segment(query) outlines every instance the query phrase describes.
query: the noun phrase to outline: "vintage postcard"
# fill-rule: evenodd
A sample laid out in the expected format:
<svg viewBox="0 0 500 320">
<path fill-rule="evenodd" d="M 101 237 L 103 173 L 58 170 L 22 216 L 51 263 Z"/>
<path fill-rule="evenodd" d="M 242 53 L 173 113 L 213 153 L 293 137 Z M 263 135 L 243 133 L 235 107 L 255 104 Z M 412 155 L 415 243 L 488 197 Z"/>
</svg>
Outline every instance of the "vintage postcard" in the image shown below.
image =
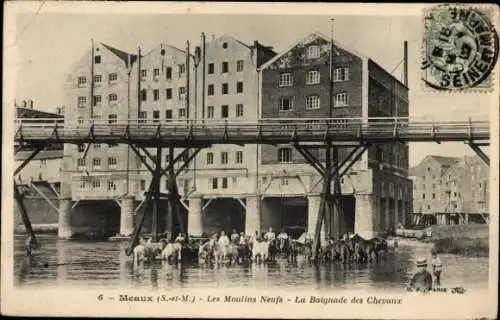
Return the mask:
<svg viewBox="0 0 500 320">
<path fill-rule="evenodd" d="M 201 3 L 26 1 L 5 3 L 3 62 L 2 252 L 1 313 L 7 315 L 42 316 L 124 316 L 131 317 L 437 319 L 496 318 L 498 269 L 499 8 L 493 5 L 441 4 L 356 4 Z"/>
</svg>

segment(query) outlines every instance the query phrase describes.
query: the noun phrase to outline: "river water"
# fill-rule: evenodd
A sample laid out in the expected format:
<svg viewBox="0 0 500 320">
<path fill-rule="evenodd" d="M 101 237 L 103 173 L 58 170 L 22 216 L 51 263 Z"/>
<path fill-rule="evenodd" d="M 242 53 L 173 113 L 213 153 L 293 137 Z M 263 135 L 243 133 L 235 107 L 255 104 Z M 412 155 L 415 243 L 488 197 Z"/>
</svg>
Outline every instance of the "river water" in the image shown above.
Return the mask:
<svg viewBox="0 0 500 320">
<path fill-rule="evenodd" d="M 14 260 L 15 285 L 22 287 L 74 287 L 119 289 L 130 288 L 154 289 L 159 288 L 228 288 L 282 289 L 291 288 L 317 290 L 321 291 L 337 288 L 353 290 L 399 290 L 407 283 L 415 271 L 415 261 L 417 257 L 429 257 L 429 246 L 416 242 L 403 241 L 396 250 L 388 252 L 386 260 L 376 264 L 344 265 L 339 262 L 316 264 L 308 262 L 300 257 L 296 263 L 289 263 L 284 259 L 273 263 L 232 265 L 215 267 L 194 265 L 171 266 L 158 264 L 134 269 L 130 260 L 123 252 L 128 243 L 98 242 L 61 240 L 52 235 L 38 235 L 42 247 L 32 263 L 28 264 L 23 252 L 24 236 L 15 235 Z M 443 264 L 442 287 L 461 286 L 467 288 L 486 289 L 488 280 L 488 258 L 471 258 L 449 255 L 440 255 Z"/>
</svg>

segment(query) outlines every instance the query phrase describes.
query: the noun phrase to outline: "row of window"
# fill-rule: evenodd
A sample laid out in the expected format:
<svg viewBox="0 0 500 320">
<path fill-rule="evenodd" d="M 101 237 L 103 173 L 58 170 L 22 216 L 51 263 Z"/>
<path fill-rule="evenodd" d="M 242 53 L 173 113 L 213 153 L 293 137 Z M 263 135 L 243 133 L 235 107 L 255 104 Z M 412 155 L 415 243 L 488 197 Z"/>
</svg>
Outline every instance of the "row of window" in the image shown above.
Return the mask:
<svg viewBox="0 0 500 320">
<path fill-rule="evenodd" d="M 186 68 L 185 64 L 178 64 L 177 67 L 177 74 L 180 79 L 186 72 Z M 165 79 L 169 80 L 172 79 L 173 69 L 169 66 L 165 68 Z M 148 71 L 144 69 L 141 69 L 140 73 L 140 77 L 141 81 L 146 81 L 148 77 Z M 153 71 L 153 79 L 154 81 L 158 81 L 160 77 L 160 69 L 158 68 L 154 68 Z"/>
<path fill-rule="evenodd" d="M 87 77 L 83 76 L 79 76 L 77 80 L 78 84 L 78 87 L 85 87 L 87 84 Z M 108 75 L 108 83 L 111 84 L 118 80 L 118 74 L 116 73 L 111 73 L 109 74 Z M 93 79 L 94 85 L 100 85 L 102 82 L 102 75 L 96 74 L 98 75 L 94 75 Z"/>
<path fill-rule="evenodd" d="M 454 192 L 453 195 L 456 199 L 457 196 L 460 197 L 460 193 Z M 434 193 L 432 193 L 432 199 L 436 199 L 436 194 Z M 426 195 L 424 192 L 422 195 L 422 199 L 426 199 Z"/>
<path fill-rule="evenodd" d="M 152 113 L 152 115 L 155 123 L 160 121 L 160 111 L 155 109 Z M 178 111 L 178 117 L 181 118 L 186 117 L 186 109 L 184 108 L 179 108 Z M 165 119 L 172 119 L 173 117 L 173 110 L 167 109 L 165 113 Z M 140 119 L 147 119 L 148 115 L 147 111 L 140 111 L 139 116 Z M 139 122 L 144 122 L 147 120 L 139 120 Z"/>
<path fill-rule="evenodd" d="M 117 158 L 115 157 L 108 157 L 108 165 L 111 169 L 112 168 L 116 167 L 117 163 Z M 95 168 L 100 168 L 101 166 L 101 158 L 97 158 L 97 157 L 92 159 L 92 167 Z M 81 158 L 77 159 L 77 166 L 80 167 L 84 167 L 86 166 L 86 162 L 84 158 Z"/>
<path fill-rule="evenodd" d="M 210 182 L 212 189 L 218 189 L 219 187 L 219 179 L 217 178 L 212 178 Z M 221 181 L 220 185 L 221 189 L 227 189 L 228 187 L 228 178 L 224 177 L 220 179 Z M 235 177 L 232 178 L 233 182 L 233 185 L 237 183 L 237 178 Z"/>
<path fill-rule="evenodd" d="M 184 87 L 179 87 L 178 90 L 178 100 L 185 100 L 186 96 L 186 88 Z M 171 100 L 173 96 L 172 89 L 173 88 L 167 88 L 165 91 L 165 96 L 166 100 Z M 158 89 L 153 89 L 153 100 L 157 102 L 160 98 L 160 90 Z M 140 97 L 141 97 L 141 101 L 147 101 L 148 93 L 146 89 L 142 89 Z"/>
<path fill-rule="evenodd" d="M 78 108 L 82 108 L 86 107 L 87 103 L 87 97 L 85 96 L 78 96 L 77 102 Z M 108 95 L 108 102 L 110 105 L 117 104 L 118 98 L 117 99 L 117 94 L 113 93 Z M 93 97 L 93 106 L 101 106 L 102 102 L 102 97 L 103 96 L 97 95 Z"/>
<path fill-rule="evenodd" d="M 334 70 L 333 77 L 333 81 L 336 82 L 349 81 L 349 68 L 339 68 Z M 317 70 L 309 70 L 306 75 L 306 85 L 319 84 L 321 79 L 320 72 Z M 294 82 L 294 78 L 292 73 L 281 73 L 279 77 L 279 86 L 284 87 L 293 86 Z"/>
<path fill-rule="evenodd" d="M 243 163 L 243 151 L 236 151 L 235 154 L 235 161 L 238 165 L 239 164 Z M 211 152 L 207 152 L 206 157 L 206 161 L 207 165 L 211 165 L 214 164 L 214 154 Z M 221 152 L 220 157 L 220 163 L 223 164 L 228 164 L 228 156 L 229 156 L 228 152 Z"/>
<path fill-rule="evenodd" d="M 85 190 L 89 188 L 89 186 L 94 189 L 101 189 L 101 180 L 94 179 L 92 182 L 85 181 L 81 181 L 80 184 L 80 188 L 81 190 Z M 109 191 L 116 191 L 117 189 L 116 183 L 115 182 L 111 180 L 107 180 L 107 184 L 106 182 L 108 192 Z"/>
<path fill-rule="evenodd" d="M 227 105 L 221 105 L 221 109 L 220 116 L 222 118 L 228 118 L 229 116 L 229 106 Z M 235 111 L 236 117 L 241 117 L 244 115 L 244 111 L 243 104 L 236 104 Z M 215 107 L 213 106 L 208 106 L 207 109 L 207 118 L 214 118 L 215 116 Z"/>
<path fill-rule="evenodd" d="M 178 186 L 183 189 L 184 189 L 189 185 L 190 179 L 178 179 Z M 140 189 L 141 191 L 145 191 L 146 189 L 146 180 L 140 180 Z M 168 189 L 169 185 L 168 180 L 164 180 L 165 182 L 165 189 Z"/>
<path fill-rule="evenodd" d="M 78 147 L 78 152 L 84 152 L 86 147 L 86 144 L 79 144 Z M 99 143 L 94 143 L 93 146 L 94 149 L 97 150 L 101 150 L 101 144 Z M 119 145 L 117 144 L 111 144 L 111 143 L 107 145 L 109 146 L 107 147 L 111 148 Z"/>
<path fill-rule="evenodd" d="M 321 105 L 321 98 L 317 95 L 311 95 L 306 97 L 306 110 L 320 109 Z M 293 110 L 294 102 L 293 97 L 281 97 L 279 101 L 279 111 L 288 111 Z M 334 107 L 343 107 L 348 106 L 348 94 L 345 92 L 334 95 Z"/>
<path fill-rule="evenodd" d="M 229 64 L 230 63 L 226 61 L 221 63 L 221 72 L 222 74 L 231 72 L 230 71 Z M 243 70 L 244 65 L 244 61 L 242 60 L 237 60 L 236 63 L 236 71 L 238 72 L 242 72 Z M 209 63 L 207 73 L 209 74 L 213 74 L 216 72 L 215 69 L 215 64 L 213 63 Z"/>
<path fill-rule="evenodd" d="M 227 83 L 223 83 L 221 86 L 221 93 L 222 95 L 226 95 L 229 94 L 229 84 Z M 207 90 L 207 95 L 210 96 L 214 96 L 215 94 L 215 85 L 213 84 L 209 84 Z M 236 82 L 236 93 L 243 93 L 243 82 Z"/>
</svg>

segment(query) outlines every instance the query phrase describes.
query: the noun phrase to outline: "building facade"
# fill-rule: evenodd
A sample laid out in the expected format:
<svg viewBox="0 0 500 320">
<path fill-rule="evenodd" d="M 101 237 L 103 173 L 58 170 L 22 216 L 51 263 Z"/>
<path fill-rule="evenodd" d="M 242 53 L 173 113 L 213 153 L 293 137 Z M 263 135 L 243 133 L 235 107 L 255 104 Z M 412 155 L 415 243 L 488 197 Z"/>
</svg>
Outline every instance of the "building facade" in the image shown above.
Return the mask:
<svg viewBox="0 0 500 320">
<path fill-rule="evenodd" d="M 333 93 L 330 98 L 329 69 L 330 41 L 320 34 L 312 34 L 278 55 L 272 49 L 255 41 L 251 46 L 226 35 L 208 41 L 202 36 L 201 46 L 183 50 L 164 43 L 146 53 L 128 53 L 102 43 L 95 43 L 70 70 L 66 83 L 65 120 L 77 126 L 83 126 L 87 120 L 112 124 L 124 119 L 140 122 L 165 123 L 172 121 L 209 119 L 213 121 L 253 121 L 260 118 L 359 118 L 368 121 L 372 117 L 408 117 L 408 89 L 370 59 L 337 43 L 334 44 L 334 78 Z M 198 153 L 193 162 L 178 175 L 177 182 L 182 199 L 182 217 L 191 235 L 234 229 L 248 233 L 273 227 L 309 227 L 316 222 L 319 207 L 321 179 L 291 146 L 213 145 Z M 66 145 L 64 152 L 59 224 L 59 237 L 66 237 L 82 232 L 130 235 L 133 231 L 137 208 L 144 199 L 152 176 L 140 160 L 153 164 L 142 150 L 137 154 L 128 145 Z M 395 226 L 396 221 L 403 222 L 411 204 L 411 181 L 407 180 L 408 160 L 408 147 L 402 143 L 371 147 L 341 180 L 344 212 L 337 231 L 352 231 L 369 236 Z M 164 148 L 159 162 L 164 166 L 170 161 L 169 148 Z M 343 160 L 352 149 L 339 149 L 339 159 Z M 167 192 L 166 178 L 162 176 L 161 193 Z M 159 225 L 165 226 L 171 222 L 160 217 Z M 317 150 L 315 155 L 324 160 L 324 152 Z M 162 204 L 159 211 L 167 213 L 167 206 Z M 156 150 L 147 150 L 154 158 Z M 183 150 L 173 150 L 175 157 Z"/>
<path fill-rule="evenodd" d="M 66 121 L 82 126 L 90 119 L 95 122 L 112 124 L 125 119 L 133 119 L 138 122 L 161 123 L 190 119 L 255 120 L 258 116 L 258 88 L 257 67 L 276 54 L 271 49 L 256 42 L 252 45 L 247 45 L 229 36 L 202 42 L 193 55 L 167 44 L 162 44 L 147 53 L 127 53 L 102 43 L 95 44 L 70 70 L 66 83 Z M 137 155 L 129 146 L 93 144 L 77 146 L 65 145 L 63 176 L 64 189 L 60 221 L 59 236 L 63 237 L 97 228 L 98 233 L 104 229 L 129 236 L 133 231 L 136 209 L 144 199 L 151 177 L 143 161 L 153 165 L 146 152 L 156 155 L 156 150 L 149 149 Z M 199 235 L 203 232 L 223 228 L 244 228 L 245 223 L 244 212 L 246 207 L 252 207 L 252 200 L 246 201 L 250 193 L 255 199 L 256 146 L 225 146 L 221 145 L 208 148 L 199 153 L 193 162 L 178 175 L 177 181 L 183 204 L 182 216 L 189 234 Z M 164 230 L 168 220 L 164 220 L 167 208 L 166 201 L 161 201 L 159 231 Z M 160 162 L 164 168 L 170 160 L 169 148 L 163 148 Z M 167 179 L 163 176 L 160 186 L 162 194 L 167 191 Z M 174 158 L 183 150 L 174 150 Z M 146 230 L 152 221 L 146 220 Z M 256 217 L 258 208 L 253 206 Z"/>
<path fill-rule="evenodd" d="M 410 175 L 413 181 L 413 191 L 414 203 L 413 212 L 418 213 L 430 214 L 443 213 L 478 213 L 485 214 L 489 212 L 489 168 L 480 158 L 467 156 L 460 158 L 453 157 L 427 156 L 416 166 L 410 169 Z"/>
<path fill-rule="evenodd" d="M 311 120 L 325 118 L 345 118 L 345 122 L 352 118 L 358 118 L 368 122 L 371 117 L 408 117 L 408 89 L 396 79 L 370 59 L 335 42 L 333 46 L 333 88 L 330 88 L 330 54 L 332 45 L 329 39 L 319 34 L 314 33 L 299 41 L 264 65 L 262 69 L 262 85 L 261 108 L 263 118 L 311 118 Z M 408 161 L 408 146 L 401 144 L 374 145 L 352 167 L 341 180 L 343 212 L 338 224 L 332 226 L 335 238 L 346 231 L 354 232 L 368 236 L 394 228 L 397 220 L 403 223 L 411 205 L 411 181 L 407 179 Z M 319 208 L 321 179 L 291 145 L 261 146 L 262 180 L 262 192 L 264 196 L 288 198 L 302 197 L 303 210 L 292 210 L 303 216 L 293 220 L 307 220 L 308 229 L 315 225 Z M 342 161 L 352 149 L 342 147 L 339 151 L 339 160 Z M 318 159 L 325 161 L 324 151 L 317 150 L 314 154 Z M 273 218 L 270 224 L 277 227 L 280 222 Z M 344 120 L 339 120 L 339 127 Z"/>
</svg>

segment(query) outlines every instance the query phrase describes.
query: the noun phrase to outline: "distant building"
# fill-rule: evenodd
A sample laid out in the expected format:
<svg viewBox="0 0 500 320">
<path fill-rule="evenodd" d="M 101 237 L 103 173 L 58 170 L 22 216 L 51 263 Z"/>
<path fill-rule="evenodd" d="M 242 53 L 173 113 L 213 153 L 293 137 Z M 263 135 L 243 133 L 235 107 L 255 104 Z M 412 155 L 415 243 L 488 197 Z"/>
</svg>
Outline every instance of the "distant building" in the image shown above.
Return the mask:
<svg viewBox="0 0 500 320">
<path fill-rule="evenodd" d="M 48 150 L 46 151 L 42 151 L 33 158 L 22 170 L 15 178 L 16 182 L 21 185 L 28 184 L 31 182 L 37 182 L 42 181 L 55 184 L 58 184 L 60 180 L 61 169 L 63 154 L 63 150 Z M 20 165 L 23 161 L 31 155 L 33 151 L 21 151 L 14 155 L 16 166 Z"/>
<path fill-rule="evenodd" d="M 430 155 L 423 159 L 421 163 L 410 169 L 410 175 L 413 181 L 413 212 L 418 213 L 488 213 L 489 209 L 489 167 L 477 156 L 466 156 L 461 158 Z"/>
<path fill-rule="evenodd" d="M 14 178 L 20 191 L 23 195 L 23 203 L 30 216 L 30 219 L 33 224 L 44 223 L 57 223 L 58 219 L 58 214 L 57 210 L 58 202 L 58 195 L 60 188 L 61 171 L 63 158 L 63 149 L 62 145 L 53 145 L 39 152 Z M 39 118 L 62 118 L 62 115 L 34 109 L 32 100 L 20 102 L 20 104 L 15 103 L 17 119 L 30 119 L 34 121 Z M 22 150 L 15 153 L 14 158 L 14 162 L 16 167 L 20 166 L 35 150 Z M 17 212 L 17 202 L 15 206 L 14 225 L 16 226 L 22 223 L 21 217 Z"/>
<path fill-rule="evenodd" d="M 35 108 L 33 100 L 29 99 L 30 100 L 24 100 L 20 102 L 16 101 L 14 102 L 14 106 L 16 109 L 16 117 L 19 118 L 63 118 L 64 107 L 58 108 L 56 112 L 43 111 Z"/>
<path fill-rule="evenodd" d="M 18 184 L 29 184 L 30 181 L 44 181 L 59 184 L 63 154 L 62 150 L 62 146 L 51 146 L 51 147 L 41 151 L 27 164 L 19 174 L 14 177 Z M 59 118 L 63 119 L 63 116 L 59 114 L 34 109 L 33 104 L 33 100 L 26 100 L 19 103 L 15 102 L 17 119 Z M 17 166 L 21 164 L 24 160 L 30 156 L 34 150 L 21 150 L 15 154 L 14 160 Z"/>
</svg>

